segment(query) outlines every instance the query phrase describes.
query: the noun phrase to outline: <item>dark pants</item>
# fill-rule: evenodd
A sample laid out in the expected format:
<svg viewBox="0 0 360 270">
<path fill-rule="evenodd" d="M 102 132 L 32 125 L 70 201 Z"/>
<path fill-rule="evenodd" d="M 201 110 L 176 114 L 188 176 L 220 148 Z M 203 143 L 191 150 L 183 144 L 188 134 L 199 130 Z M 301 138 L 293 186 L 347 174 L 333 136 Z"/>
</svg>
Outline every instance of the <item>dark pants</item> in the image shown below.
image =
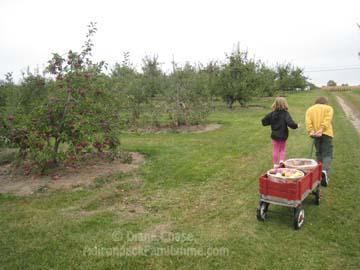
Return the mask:
<svg viewBox="0 0 360 270">
<path fill-rule="evenodd" d="M 317 160 L 322 162 L 323 166 L 323 170 L 324 170 L 328 173 L 329 171 L 333 156 L 333 152 L 332 137 L 326 135 L 322 135 L 322 137 L 316 138 L 314 138 L 314 142 L 316 150 L 316 156 Z"/>
</svg>

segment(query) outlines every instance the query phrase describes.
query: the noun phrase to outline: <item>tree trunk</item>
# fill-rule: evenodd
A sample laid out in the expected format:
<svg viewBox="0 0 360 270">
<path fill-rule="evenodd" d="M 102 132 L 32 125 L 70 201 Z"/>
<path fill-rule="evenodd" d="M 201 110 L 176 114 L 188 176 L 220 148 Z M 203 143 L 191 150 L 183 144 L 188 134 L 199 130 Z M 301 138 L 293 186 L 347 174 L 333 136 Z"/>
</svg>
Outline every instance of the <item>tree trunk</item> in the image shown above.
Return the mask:
<svg viewBox="0 0 360 270">
<path fill-rule="evenodd" d="M 53 150 L 54 157 L 53 160 L 53 164 L 56 166 L 58 164 L 57 155 L 59 148 L 60 143 L 60 139 L 58 136 L 56 139 L 55 137 L 55 142 Z"/>
<path fill-rule="evenodd" d="M 244 100 L 240 99 L 239 100 L 239 104 L 240 102 L 241 107 L 246 107 L 246 102 Z"/>
<path fill-rule="evenodd" d="M 232 106 L 234 102 L 234 98 L 230 96 L 228 96 L 227 99 L 227 105 L 229 109 L 232 109 Z"/>
</svg>

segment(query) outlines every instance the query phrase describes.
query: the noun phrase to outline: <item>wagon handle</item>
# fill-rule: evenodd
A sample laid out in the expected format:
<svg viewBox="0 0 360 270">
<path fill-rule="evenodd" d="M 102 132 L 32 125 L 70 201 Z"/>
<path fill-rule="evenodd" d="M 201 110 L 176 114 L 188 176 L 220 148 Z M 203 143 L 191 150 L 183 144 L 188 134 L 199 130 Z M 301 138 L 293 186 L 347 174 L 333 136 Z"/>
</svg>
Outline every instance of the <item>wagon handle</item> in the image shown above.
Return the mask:
<svg viewBox="0 0 360 270">
<path fill-rule="evenodd" d="M 312 159 L 313 151 L 314 146 L 315 142 L 314 138 L 311 137 L 311 148 L 310 152 L 309 159 Z"/>
</svg>

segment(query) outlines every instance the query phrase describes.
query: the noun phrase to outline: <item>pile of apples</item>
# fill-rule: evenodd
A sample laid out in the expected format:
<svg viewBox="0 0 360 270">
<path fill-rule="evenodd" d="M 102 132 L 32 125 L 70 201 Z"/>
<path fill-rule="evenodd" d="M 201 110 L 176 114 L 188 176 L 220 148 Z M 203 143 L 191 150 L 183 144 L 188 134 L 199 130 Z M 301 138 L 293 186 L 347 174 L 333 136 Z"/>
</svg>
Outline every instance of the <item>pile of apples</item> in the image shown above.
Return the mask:
<svg viewBox="0 0 360 270">
<path fill-rule="evenodd" d="M 294 169 L 286 168 L 280 168 L 276 169 L 273 169 L 268 172 L 268 176 L 284 179 L 296 179 L 300 178 L 304 176 L 304 174 L 302 171 Z"/>
</svg>

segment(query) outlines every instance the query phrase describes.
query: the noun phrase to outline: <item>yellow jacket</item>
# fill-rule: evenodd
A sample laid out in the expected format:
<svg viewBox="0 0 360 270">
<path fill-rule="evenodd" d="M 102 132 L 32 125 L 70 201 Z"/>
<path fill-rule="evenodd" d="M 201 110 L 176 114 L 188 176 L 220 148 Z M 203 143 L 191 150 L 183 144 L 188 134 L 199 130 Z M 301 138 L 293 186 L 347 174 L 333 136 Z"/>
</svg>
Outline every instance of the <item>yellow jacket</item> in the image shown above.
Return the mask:
<svg viewBox="0 0 360 270">
<path fill-rule="evenodd" d="M 333 113 L 333 109 L 331 106 L 323 104 L 316 104 L 312 106 L 306 111 L 305 124 L 306 122 L 306 128 L 309 134 L 313 132 L 315 133 L 321 129 L 322 129 L 323 134 L 327 135 L 331 137 L 334 137 L 332 125 Z"/>
</svg>

